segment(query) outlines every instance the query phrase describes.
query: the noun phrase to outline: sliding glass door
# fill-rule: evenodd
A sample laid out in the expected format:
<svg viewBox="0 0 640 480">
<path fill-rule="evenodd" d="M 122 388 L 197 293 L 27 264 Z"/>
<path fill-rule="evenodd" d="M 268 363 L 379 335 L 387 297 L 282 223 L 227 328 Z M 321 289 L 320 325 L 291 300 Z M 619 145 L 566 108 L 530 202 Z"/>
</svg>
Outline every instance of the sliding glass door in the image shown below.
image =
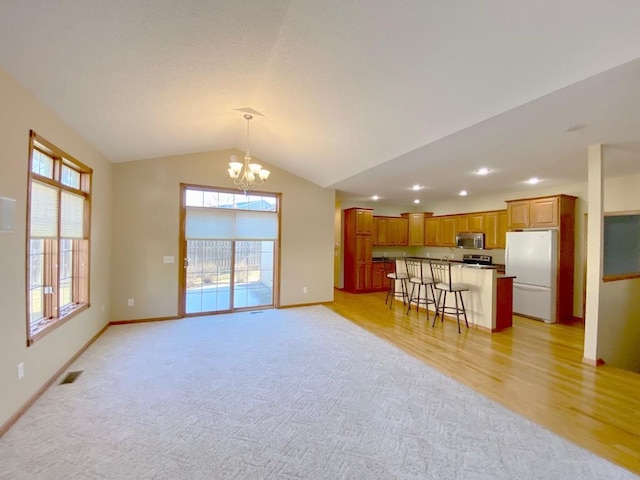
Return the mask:
<svg viewBox="0 0 640 480">
<path fill-rule="evenodd" d="M 276 266 L 279 225 L 279 196 L 271 194 L 246 195 L 225 190 L 214 190 L 203 187 L 182 185 L 182 210 L 181 251 L 184 263 L 180 282 L 181 288 L 180 315 L 200 315 L 246 309 L 266 308 L 273 307 L 276 302 Z"/>
</svg>

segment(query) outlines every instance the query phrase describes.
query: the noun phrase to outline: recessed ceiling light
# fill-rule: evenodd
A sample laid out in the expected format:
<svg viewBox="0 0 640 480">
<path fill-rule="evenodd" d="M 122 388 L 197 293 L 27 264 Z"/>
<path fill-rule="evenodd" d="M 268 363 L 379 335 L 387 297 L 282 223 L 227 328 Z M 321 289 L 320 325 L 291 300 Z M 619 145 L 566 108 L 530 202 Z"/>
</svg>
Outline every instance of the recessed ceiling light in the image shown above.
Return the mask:
<svg viewBox="0 0 640 480">
<path fill-rule="evenodd" d="M 421 188 L 421 186 L 417 184 L 412 187 L 412 190 L 417 191 L 423 188 L 422 186 Z"/>
<path fill-rule="evenodd" d="M 468 192 L 465 190 L 461 190 L 463 191 L 460 191 L 459 195 L 462 196 L 467 196 Z"/>
<path fill-rule="evenodd" d="M 538 184 L 540 181 L 540 179 L 536 177 L 532 177 L 525 182 L 532 185 Z"/>
<path fill-rule="evenodd" d="M 415 199 L 414 202 L 414 204 L 419 204 L 420 202 L 420 200 L 419 199 Z"/>
<path fill-rule="evenodd" d="M 380 197 L 378 195 L 374 195 L 373 197 L 372 195 L 372 200 L 377 201 Z"/>
<path fill-rule="evenodd" d="M 490 173 L 491 171 L 489 168 L 483 167 L 479 169 L 475 172 L 478 175 L 486 175 Z"/>
</svg>

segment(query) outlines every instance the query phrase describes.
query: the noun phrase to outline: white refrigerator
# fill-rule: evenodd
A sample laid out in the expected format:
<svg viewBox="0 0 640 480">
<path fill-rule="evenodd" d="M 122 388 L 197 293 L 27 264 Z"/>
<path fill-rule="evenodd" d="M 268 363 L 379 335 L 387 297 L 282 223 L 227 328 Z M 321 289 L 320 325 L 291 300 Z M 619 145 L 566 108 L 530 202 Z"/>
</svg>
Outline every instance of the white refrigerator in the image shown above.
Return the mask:
<svg viewBox="0 0 640 480">
<path fill-rule="evenodd" d="M 553 230 L 535 231 L 508 232 L 505 253 L 506 275 L 515 276 L 513 288 L 513 312 L 519 314 L 534 318 L 550 323 L 556 323 L 556 309 L 557 253 L 557 232 Z"/>
</svg>

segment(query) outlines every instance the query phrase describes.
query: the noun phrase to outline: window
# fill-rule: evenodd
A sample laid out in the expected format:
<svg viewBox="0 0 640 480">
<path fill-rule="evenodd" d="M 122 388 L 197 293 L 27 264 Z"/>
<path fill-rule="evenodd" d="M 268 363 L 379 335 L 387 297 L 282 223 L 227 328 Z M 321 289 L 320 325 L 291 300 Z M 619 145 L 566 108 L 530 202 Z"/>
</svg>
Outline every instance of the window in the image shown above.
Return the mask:
<svg viewBox="0 0 640 480">
<path fill-rule="evenodd" d="M 604 214 L 603 275 L 604 282 L 640 278 L 640 212 L 634 211 L 624 211 L 622 212 L 610 212 Z"/>
<path fill-rule="evenodd" d="M 68 155 L 32 131 L 30 137 L 27 251 L 27 296 L 27 343 L 31 344 L 55 326 L 61 324 L 89 306 L 89 244 L 92 170 Z"/>
</svg>

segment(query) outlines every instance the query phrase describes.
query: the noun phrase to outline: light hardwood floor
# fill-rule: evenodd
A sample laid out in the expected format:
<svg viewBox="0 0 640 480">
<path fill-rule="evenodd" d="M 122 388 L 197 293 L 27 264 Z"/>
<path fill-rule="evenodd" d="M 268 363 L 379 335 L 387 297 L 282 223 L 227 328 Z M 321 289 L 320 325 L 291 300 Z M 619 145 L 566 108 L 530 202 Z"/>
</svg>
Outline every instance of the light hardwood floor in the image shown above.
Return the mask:
<svg viewBox="0 0 640 480">
<path fill-rule="evenodd" d="M 416 313 L 415 307 L 408 316 L 401 301 L 395 301 L 393 310 L 384 305 L 385 293 L 353 294 L 336 289 L 334 302 L 324 305 L 356 324 L 426 362 L 437 369 L 530 420 L 623 467 L 640 475 L 640 375 L 608 366 L 593 367 L 582 363 L 584 328 L 580 325 L 553 325 L 515 316 L 513 327 L 494 334 L 463 326 L 459 335 L 454 321 L 437 322 L 434 328 L 427 324 L 425 310 Z"/>
</svg>

